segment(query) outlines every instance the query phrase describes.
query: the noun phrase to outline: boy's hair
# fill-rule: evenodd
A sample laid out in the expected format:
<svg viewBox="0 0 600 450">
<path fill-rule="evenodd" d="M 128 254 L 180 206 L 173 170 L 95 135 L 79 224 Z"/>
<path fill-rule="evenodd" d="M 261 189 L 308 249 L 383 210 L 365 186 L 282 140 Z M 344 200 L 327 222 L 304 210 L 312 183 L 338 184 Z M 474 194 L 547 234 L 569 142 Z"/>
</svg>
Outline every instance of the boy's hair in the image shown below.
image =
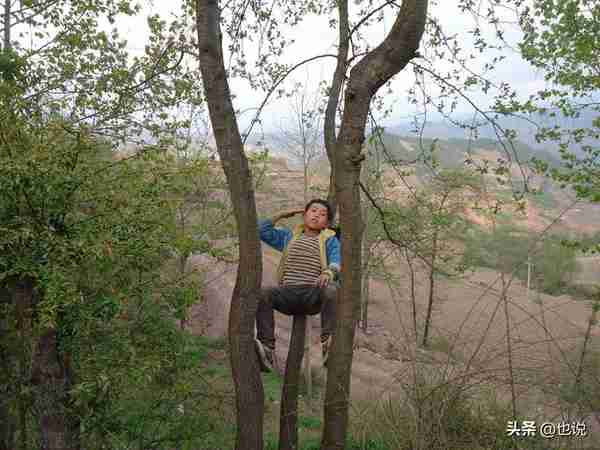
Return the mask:
<svg viewBox="0 0 600 450">
<path fill-rule="evenodd" d="M 305 207 L 304 211 L 307 212 L 310 207 L 314 204 L 319 204 L 325 207 L 326 207 L 327 211 L 328 217 L 329 222 L 331 222 L 333 218 L 333 211 L 331 206 L 327 200 L 321 199 L 311 199 L 313 200 L 309 201 Z"/>
</svg>

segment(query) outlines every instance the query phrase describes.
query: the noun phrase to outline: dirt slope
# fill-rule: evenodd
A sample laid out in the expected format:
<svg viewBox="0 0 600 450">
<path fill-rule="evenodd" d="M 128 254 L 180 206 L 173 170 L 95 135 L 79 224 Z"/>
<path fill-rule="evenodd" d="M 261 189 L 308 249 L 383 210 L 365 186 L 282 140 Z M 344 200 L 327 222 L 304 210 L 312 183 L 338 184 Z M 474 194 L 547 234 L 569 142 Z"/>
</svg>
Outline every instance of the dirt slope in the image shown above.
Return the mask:
<svg viewBox="0 0 600 450">
<path fill-rule="evenodd" d="M 402 393 L 401 381 L 411 377 L 416 366 L 425 374 L 450 379 L 464 375 L 474 383 L 484 382 L 495 387 L 501 397 L 508 398 L 509 366 L 505 298 L 508 312 L 513 373 L 518 382 L 517 389 L 525 409 L 539 406 L 538 392 L 531 388 L 532 383 L 556 383 L 563 369 L 557 361 L 565 361 L 575 355 L 574 351 L 581 343 L 590 317 L 590 305 L 565 296 L 554 297 L 532 293 L 528 296 L 525 287 L 517 280 L 507 280 L 506 296 L 502 295 L 502 280 L 497 272 L 482 269 L 462 280 L 438 280 L 430 351 L 415 350 L 407 271 L 400 261 L 391 269 L 398 277 L 397 287 L 391 287 L 383 280 L 371 279 L 370 321 L 368 329 L 357 333 L 355 357 L 353 364 L 351 395 L 354 400 L 372 400 Z M 236 265 L 219 262 L 203 256 L 194 256 L 190 262 L 206 273 L 206 282 L 201 301 L 193 307 L 190 326 L 194 332 L 216 336 L 226 336 L 229 304 L 236 276 Z M 258 192 L 259 210 L 263 213 L 298 206 L 302 191 L 300 173 L 283 169 L 269 177 L 270 192 Z M 284 368 L 291 327 L 291 318 L 277 314 L 277 359 L 279 367 Z M 263 285 L 274 284 L 279 254 L 263 244 Z M 319 341 L 320 323 L 317 316 L 311 320 L 313 328 L 313 371 L 322 380 L 325 375 L 321 367 Z M 421 272 L 417 278 L 417 312 L 421 323 L 426 308 L 427 284 Z M 592 328 L 592 344 L 597 347 L 600 333 Z"/>
</svg>

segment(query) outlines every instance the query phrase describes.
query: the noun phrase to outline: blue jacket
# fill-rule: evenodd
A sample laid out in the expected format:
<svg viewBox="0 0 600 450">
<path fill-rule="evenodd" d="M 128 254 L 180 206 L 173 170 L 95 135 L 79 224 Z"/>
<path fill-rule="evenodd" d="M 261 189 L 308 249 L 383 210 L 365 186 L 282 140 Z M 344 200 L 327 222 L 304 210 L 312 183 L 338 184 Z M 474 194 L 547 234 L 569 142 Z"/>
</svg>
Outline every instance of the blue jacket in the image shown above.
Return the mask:
<svg viewBox="0 0 600 450">
<path fill-rule="evenodd" d="M 283 253 L 278 270 L 278 280 L 281 281 L 283 274 L 283 270 L 287 256 L 287 252 L 290 242 L 298 238 L 304 231 L 304 225 L 300 224 L 292 231 L 286 228 L 275 228 L 271 219 L 259 220 L 260 239 L 273 248 Z M 319 235 L 319 244 L 322 270 L 332 270 L 335 274 L 339 273 L 341 266 L 340 243 L 335 235 L 335 231 L 328 229 L 323 229 Z"/>
</svg>

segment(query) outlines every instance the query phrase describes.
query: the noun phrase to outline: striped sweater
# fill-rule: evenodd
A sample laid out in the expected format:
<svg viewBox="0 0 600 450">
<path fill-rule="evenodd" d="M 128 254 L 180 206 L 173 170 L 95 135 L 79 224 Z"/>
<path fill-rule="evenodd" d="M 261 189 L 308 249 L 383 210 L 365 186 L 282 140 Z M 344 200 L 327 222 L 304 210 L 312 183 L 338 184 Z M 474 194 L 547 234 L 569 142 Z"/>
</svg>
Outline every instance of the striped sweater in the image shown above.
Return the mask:
<svg viewBox="0 0 600 450">
<path fill-rule="evenodd" d="M 304 225 L 300 223 L 293 231 L 286 228 L 281 228 L 275 227 L 270 219 L 267 219 L 259 221 L 259 231 L 261 240 L 275 249 L 283 253 L 278 270 L 277 280 L 281 285 L 283 278 L 283 273 L 287 263 L 288 254 L 292 247 L 294 242 L 304 235 Z M 319 257 L 321 272 L 330 271 L 335 275 L 340 271 L 340 243 L 336 236 L 335 230 L 327 229 L 323 229 L 318 237 Z"/>
<path fill-rule="evenodd" d="M 297 285 L 313 285 L 322 272 L 321 266 L 319 246 L 319 236 L 310 236 L 303 234 L 289 245 L 287 258 L 283 267 L 282 286 Z"/>
</svg>

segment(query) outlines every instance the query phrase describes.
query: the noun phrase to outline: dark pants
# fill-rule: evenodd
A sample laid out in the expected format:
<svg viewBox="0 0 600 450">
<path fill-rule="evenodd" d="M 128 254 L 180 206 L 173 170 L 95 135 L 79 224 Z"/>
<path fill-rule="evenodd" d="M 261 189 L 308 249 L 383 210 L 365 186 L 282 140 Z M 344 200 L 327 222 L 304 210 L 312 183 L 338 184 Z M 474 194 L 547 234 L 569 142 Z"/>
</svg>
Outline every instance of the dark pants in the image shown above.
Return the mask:
<svg viewBox="0 0 600 450">
<path fill-rule="evenodd" d="M 335 313 L 337 289 L 335 284 L 331 283 L 325 288 L 320 288 L 316 286 L 292 286 L 263 289 L 257 312 L 257 338 L 264 345 L 272 349 L 275 347 L 275 333 L 274 310 L 286 315 L 313 315 L 321 313 L 321 340 L 323 341 L 335 332 Z"/>
</svg>

